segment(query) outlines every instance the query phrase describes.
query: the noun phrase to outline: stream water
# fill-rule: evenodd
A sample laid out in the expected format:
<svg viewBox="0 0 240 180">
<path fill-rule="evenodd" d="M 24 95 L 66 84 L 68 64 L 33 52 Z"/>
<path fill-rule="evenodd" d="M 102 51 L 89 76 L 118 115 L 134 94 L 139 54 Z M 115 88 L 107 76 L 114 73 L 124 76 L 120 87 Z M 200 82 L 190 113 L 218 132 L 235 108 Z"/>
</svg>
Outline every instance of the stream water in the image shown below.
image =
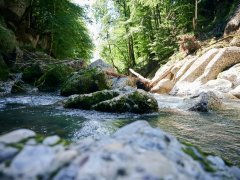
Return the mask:
<svg viewBox="0 0 240 180">
<path fill-rule="evenodd" d="M 127 114 L 102 113 L 94 111 L 86 111 L 80 110 L 66 109 L 53 104 L 64 98 L 53 94 L 40 94 L 35 96 L 25 95 L 0 98 L 0 134 L 19 128 L 26 128 L 31 129 L 41 134 L 48 135 L 56 134 L 63 138 L 74 141 L 81 138 L 89 136 L 102 136 L 111 134 L 119 128 L 127 124 L 137 120 L 147 120 L 152 126 L 160 128 L 172 134 L 182 141 L 187 141 L 199 147 L 206 152 L 221 156 L 222 158 L 231 162 L 236 165 L 240 165 L 240 102 L 237 101 L 225 102 L 225 110 L 207 113 L 197 113 L 185 111 L 190 101 L 178 97 L 162 96 L 157 96 L 161 111 L 158 113 L 145 115 Z"/>
</svg>

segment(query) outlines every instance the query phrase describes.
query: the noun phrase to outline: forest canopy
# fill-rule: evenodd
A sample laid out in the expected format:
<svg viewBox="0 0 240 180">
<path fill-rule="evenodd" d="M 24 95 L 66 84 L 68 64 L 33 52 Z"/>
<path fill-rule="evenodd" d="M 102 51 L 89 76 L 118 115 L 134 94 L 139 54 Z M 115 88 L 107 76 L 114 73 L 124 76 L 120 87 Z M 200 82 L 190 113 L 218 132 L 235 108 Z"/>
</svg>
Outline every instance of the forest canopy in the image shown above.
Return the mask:
<svg viewBox="0 0 240 180">
<path fill-rule="evenodd" d="M 127 72 L 129 68 L 133 68 L 137 69 L 146 75 L 155 68 L 159 67 L 159 65 L 166 63 L 171 55 L 178 50 L 178 38 L 180 35 L 187 34 L 193 35 L 200 39 L 212 36 L 218 37 L 222 35 L 227 19 L 236 5 L 237 0 L 153 0 L 98 0 L 94 5 L 94 10 L 95 18 L 100 22 L 101 26 L 100 38 L 101 40 L 101 56 L 116 67 L 121 72 Z"/>
</svg>

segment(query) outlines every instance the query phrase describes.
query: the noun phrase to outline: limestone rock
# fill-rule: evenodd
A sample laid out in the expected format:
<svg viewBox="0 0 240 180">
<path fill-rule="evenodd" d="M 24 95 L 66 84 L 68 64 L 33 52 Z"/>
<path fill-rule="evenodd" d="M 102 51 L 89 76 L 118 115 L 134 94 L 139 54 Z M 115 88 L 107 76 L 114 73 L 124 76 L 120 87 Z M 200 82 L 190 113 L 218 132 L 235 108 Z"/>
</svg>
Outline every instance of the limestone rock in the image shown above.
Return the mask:
<svg viewBox="0 0 240 180">
<path fill-rule="evenodd" d="M 227 47 L 222 49 L 218 52 L 218 53 L 209 63 L 206 67 L 203 74 L 197 79 L 199 81 L 204 84 L 210 80 L 216 79 L 219 73 L 221 73 L 226 67 L 230 67 L 235 65 L 236 64 L 240 63 L 240 47 Z"/>
<path fill-rule="evenodd" d="M 238 86 L 234 89 L 230 91 L 230 95 L 231 94 L 236 97 L 240 99 L 240 85 Z"/>
<path fill-rule="evenodd" d="M 149 94 L 144 91 L 140 90 L 138 90 L 125 94 L 121 95 L 110 100 L 104 101 L 97 104 L 93 106 L 93 110 L 94 109 L 98 111 L 109 112 L 129 112 L 142 114 L 145 113 L 149 113 L 158 111 L 158 104 L 155 98 Z"/>
<path fill-rule="evenodd" d="M 240 75 L 239 77 L 240 71 L 240 64 L 236 64 L 236 65 L 227 70 L 222 72 L 218 75 L 218 79 L 225 79 L 233 83 L 233 87 L 238 87 L 236 86 L 240 85 Z"/>
<path fill-rule="evenodd" d="M 46 145 L 51 145 L 49 146 L 54 145 L 60 141 L 60 137 L 56 135 L 52 136 L 51 136 L 44 139 L 43 144 Z"/>
<path fill-rule="evenodd" d="M 164 94 L 168 94 L 172 89 L 174 85 L 174 82 L 168 79 L 163 79 L 157 83 L 158 84 L 154 86 L 150 91 L 153 93 Z"/>
<path fill-rule="evenodd" d="M 89 67 L 90 68 L 94 69 L 95 68 L 99 69 L 103 71 L 115 72 L 116 73 L 115 69 L 109 64 L 105 63 L 102 59 L 99 59 L 95 61 L 90 64 Z"/>
<path fill-rule="evenodd" d="M 85 94 L 103 90 L 111 88 L 106 75 L 103 71 L 96 69 L 86 69 L 88 70 L 83 70 L 76 73 L 73 73 L 70 77 L 63 85 L 61 89 L 61 95 L 66 96 L 72 95 L 75 94 Z"/>
<path fill-rule="evenodd" d="M 233 85 L 230 81 L 223 79 L 214 79 L 216 80 L 211 80 L 207 82 L 207 83 L 202 86 L 202 90 L 203 88 L 206 92 L 206 90 L 217 91 L 224 93 L 228 93 L 231 89 L 232 90 Z"/>
<path fill-rule="evenodd" d="M 30 5 L 31 1 L 29 0 L 7 0 L 9 1 L 4 1 L 5 3 L 3 7 L 4 7 L 4 10 L 7 15 L 8 19 L 9 20 L 13 21 L 17 21 L 21 20 L 21 19 L 24 14 L 26 10 Z"/>
<path fill-rule="evenodd" d="M 210 110 L 216 110 L 221 108 L 222 106 L 222 102 L 216 95 L 216 94 L 210 91 L 209 92 L 205 92 L 201 93 L 197 98 L 196 96 L 196 101 L 193 106 L 188 110 L 192 111 L 207 112 Z"/>
<path fill-rule="evenodd" d="M 18 129 L 20 130 L 16 130 L 4 135 L 0 136 L 0 143 L 10 144 L 19 142 L 23 140 L 28 139 L 28 138 L 36 136 L 36 133 L 30 130 L 26 129 Z"/>
<path fill-rule="evenodd" d="M 70 96 L 64 104 L 64 107 L 67 108 L 74 108 L 87 109 L 91 109 L 93 105 L 100 103 L 100 102 L 108 100 L 113 98 L 119 95 L 119 92 L 115 91 L 107 90 L 102 90 L 104 91 L 99 91 L 94 93 L 81 95 L 74 95 Z"/>
</svg>

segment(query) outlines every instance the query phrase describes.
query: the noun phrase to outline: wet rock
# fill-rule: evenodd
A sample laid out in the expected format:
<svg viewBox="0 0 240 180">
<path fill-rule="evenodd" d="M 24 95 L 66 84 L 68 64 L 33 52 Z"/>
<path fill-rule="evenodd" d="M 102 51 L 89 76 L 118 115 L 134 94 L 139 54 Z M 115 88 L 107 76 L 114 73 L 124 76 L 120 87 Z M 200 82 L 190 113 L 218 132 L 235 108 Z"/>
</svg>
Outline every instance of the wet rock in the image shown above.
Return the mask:
<svg viewBox="0 0 240 180">
<path fill-rule="evenodd" d="M 103 90 L 111 88 L 106 75 L 103 71 L 96 69 L 86 69 L 88 70 L 83 70 L 76 73 L 73 73 L 69 79 L 64 83 L 61 89 L 61 95 L 66 96 L 72 95 L 75 94 L 86 94 L 94 92 Z"/>
<path fill-rule="evenodd" d="M 60 137 L 56 135 L 48 137 L 45 139 L 44 138 L 43 144 L 46 145 L 50 145 L 48 146 L 54 145 L 60 141 Z"/>
<path fill-rule="evenodd" d="M 20 130 L 16 130 L 4 135 L 0 136 L 0 143 L 10 144 L 17 143 L 21 141 L 29 138 L 32 137 L 36 136 L 36 133 L 30 130 L 26 129 L 18 129 Z"/>
<path fill-rule="evenodd" d="M 12 159 L 18 152 L 19 150 L 13 147 L 8 147 L 2 146 L 2 148 L 0 144 L 0 163 L 1 163 L 8 160 Z"/>
<path fill-rule="evenodd" d="M 215 93 L 214 93 L 210 91 L 208 92 L 203 92 L 197 97 L 196 98 L 195 104 L 190 108 L 188 109 L 191 111 L 208 112 L 210 110 L 216 110 L 221 108 L 222 106 L 222 102 Z"/>
<path fill-rule="evenodd" d="M 218 157 L 204 155 L 197 149 L 190 146 L 179 143 L 177 139 L 157 128 L 153 128 L 145 121 L 137 121 L 120 129 L 111 136 L 97 137 L 89 137 L 65 147 L 61 144 L 50 146 L 43 145 L 42 143 L 33 145 L 27 145 L 22 149 L 20 153 L 16 155 L 10 163 L 0 162 L 0 178 L 9 179 L 52 179 L 56 180 L 65 179 L 183 179 L 239 179 L 240 169 L 237 167 L 230 167 L 225 164 L 223 160 Z M 0 144 L 0 150 L 6 148 L 4 144 Z"/>
<path fill-rule="evenodd" d="M 26 86 L 23 81 L 19 80 L 15 82 L 12 87 L 11 92 L 12 93 L 14 94 L 19 93 L 24 93 L 28 91 L 27 87 Z"/>
<path fill-rule="evenodd" d="M 172 89 L 174 85 L 174 82 L 169 79 L 163 79 L 156 84 L 158 85 L 153 86 L 155 87 L 151 89 L 152 94 L 153 93 L 164 94 L 168 94 Z"/>
<path fill-rule="evenodd" d="M 119 95 L 119 92 L 115 91 L 108 90 L 105 90 L 101 91 L 89 94 L 79 95 L 74 95 L 70 96 L 66 102 L 64 103 L 64 107 L 67 108 L 74 108 L 87 109 L 91 109 L 93 105 L 94 105 L 103 101 L 105 101 L 113 98 Z"/>
<path fill-rule="evenodd" d="M 130 86 L 134 87 L 136 83 L 136 79 L 128 77 L 113 77 L 115 78 L 111 78 L 111 82 L 112 86 L 111 88 L 113 89 L 117 89 L 127 87 L 125 86 Z"/>
<path fill-rule="evenodd" d="M 36 145 L 38 146 L 26 146 L 13 160 L 9 168 L 7 170 L 6 168 L 6 173 L 10 175 L 16 179 L 20 178 L 25 179 L 29 179 L 43 176 L 48 173 L 51 168 L 52 163 L 53 165 L 55 155 L 54 151 L 49 147 L 41 145 Z"/>
<path fill-rule="evenodd" d="M 43 69 L 41 68 L 40 64 L 34 64 L 30 66 L 25 68 L 23 71 L 23 73 L 22 77 L 23 81 L 29 83 L 33 83 L 39 79 L 44 73 Z"/>
<path fill-rule="evenodd" d="M 73 69 L 68 67 L 69 66 L 60 65 L 56 65 L 58 66 L 54 66 L 48 70 L 37 80 L 36 85 L 38 86 L 39 90 L 44 91 L 55 91 L 59 88 L 60 88 L 62 84 L 66 81 L 69 76 L 73 71 Z"/>
<path fill-rule="evenodd" d="M 149 113 L 158 111 L 158 105 L 156 99 L 152 96 L 144 91 L 140 90 L 139 90 L 121 95 L 110 100 L 104 101 L 97 104 L 93 106 L 93 110 L 94 109 L 98 111 L 109 112 L 129 112 L 142 114 L 145 113 Z"/>
</svg>

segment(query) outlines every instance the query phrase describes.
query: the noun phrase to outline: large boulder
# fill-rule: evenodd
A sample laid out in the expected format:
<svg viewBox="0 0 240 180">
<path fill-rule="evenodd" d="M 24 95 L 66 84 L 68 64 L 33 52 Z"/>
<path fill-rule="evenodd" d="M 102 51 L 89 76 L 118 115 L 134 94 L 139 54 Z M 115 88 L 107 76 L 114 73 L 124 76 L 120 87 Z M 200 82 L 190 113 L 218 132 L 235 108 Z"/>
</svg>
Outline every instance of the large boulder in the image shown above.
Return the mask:
<svg viewBox="0 0 240 180">
<path fill-rule="evenodd" d="M 81 95 L 74 95 L 70 96 L 64 104 L 64 107 L 67 108 L 72 108 L 87 109 L 91 109 L 93 105 L 94 105 L 107 100 L 112 99 L 117 96 L 119 95 L 119 93 L 118 91 L 104 90 L 102 91 L 100 91 L 93 93 Z"/>
<path fill-rule="evenodd" d="M 235 6 L 236 10 L 235 8 L 235 12 L 234 14 L 231 18 L 229 22 L 227 24 L 225 28 L 224 34 L 225 36 L 233 33 L 239 29 L 240 25 L 240 5 L 238 2 L 238 6 Z"/>
<path fill-rule="evenodd" d="M 0 53 L 0 81 L 5 80 L 7 80 L 9 75 L 9 71 L 7 66 L 4 61 Z"/>
<path fill-rule="evenodd" d="M 211 80 L 209 81 L 201 87 L 201 90 L 207 91 L 205 90 L 218 91 L 223 93 L 227 93 L 231 90 L 232 90 L 233 85 L 232 82 L 228 81 L 230 80 L 222 79 L 214 79 L 216 80 Z"/>
<path fill-rule="evenodd" d="M 110 88 L 110 84 L 106 75 L 103 71 L 93 68 L 95 69 L 90 69 L 82 70 L 76 73 L 73 73 L 70 77 L 63 85 L 61 89 L 61 95 L 66 96 L 72 95 L 75 94 L 85 94 L 103 90 L 108 89 Z"/>
<path fill-rule="evenodd" d="M 67 146 L 65 141 L 57 136 L 53 136 L 45 138 L 29 130 L 17 130 L 4 135 L 0 136 L 0 179 L 52 179 L 56 180 L 69 179 L 93 179 L 112 180 L 116 179 L 145 180 L 171 179 L 184 180 L 188 180 L 236 179 L 240 179 L 240 169 L 235 166 L 228 166 L 221 158 L 201 152 L 198 148 L 188 144 L 181 144 L 176 138 L 160 129 L 151 127 L 146 121 L 138 121 L 123 127 L 118 130 L 113 135 L 100 137 L 90 137 L 82 139 L 77 142 Z"/>
<path fill-rule="evenodd" d="M 233 83 L 233 87 L 235 87 L 239 85 L 240 85 L 240 75 L 239 77 L 240 71 L 240 64 L 238 64 L 236 65 L 225 71 L 224 71 L 218 75 L 218 79 L 224 79 L 229 81 Z"/>
<path fill-rule="evenodd" d="M 42 69 L 40 64 L 38 63 L 34 64 L 33 64 L 25 68 L 24 68 L 22 76 L 23 81 L 28 83 L 32 83 L 31 84 L 36 82 L 44 73 L 43 69 Z"/>
<path fill-rule="evenodd" d="M 66 81 L 68 77 L 73 71 L 73 69 L 67 66 L 63 65 L 58 65 L 54 66 L 45 72 L 36 82 L 37 87 L 42 91 L 55 91 L 59 88 L 60 88 L 62 84 Z"/>
<path fill-rule="evenodd" d="M 31 2 L 31 0 L 5 0 L 1 10 L 1 11 L 5 13 L 3 14 L 7 19 L 9 21 L 18 22 L 22 18 L 25 13 L 27 8 L 30 6 Z"/>
<path fill-rule="evenodd" d="M 231 94 L 236 97 L 240 99 L 240 85 L 238 86 L 234 89 L 229 92 Z"/>
<path fill-rule="evenodd" d="M 194 97 L 195 99 L 195 101 L 191 108 L 189 108 L 190 111 L 207 112 L 210 110 L 217 110 L 221 109 L 222 105 L 222 102 L 214 92 L 210 91 L 208 92 L 202 92 L 198 97 Z"/>
<path fill-rule="evenodd" d="M 113 72 L 117 73 L 116 72 L 112 65 L 106 63 L 101 59 L 99 59 L 93 62 L 89 65 L 89 68 L 94 69 L 96 68 L 101 70 L 104 71 Z"/>
<path fill-rule="evenodd" d="M 123 94 L 119 96 L 109 100 L 101 102 L 93 106 L 93 110 L 94 109 L 98 111 L 109 112 L 129 112 L 141 114 L 146 113 L 157 112 L 158 110 L 158 105 L 157 101 L 153 96 L 146 92 L 141 90 L 137 90 L 129 93 Z"/>
</svg>

